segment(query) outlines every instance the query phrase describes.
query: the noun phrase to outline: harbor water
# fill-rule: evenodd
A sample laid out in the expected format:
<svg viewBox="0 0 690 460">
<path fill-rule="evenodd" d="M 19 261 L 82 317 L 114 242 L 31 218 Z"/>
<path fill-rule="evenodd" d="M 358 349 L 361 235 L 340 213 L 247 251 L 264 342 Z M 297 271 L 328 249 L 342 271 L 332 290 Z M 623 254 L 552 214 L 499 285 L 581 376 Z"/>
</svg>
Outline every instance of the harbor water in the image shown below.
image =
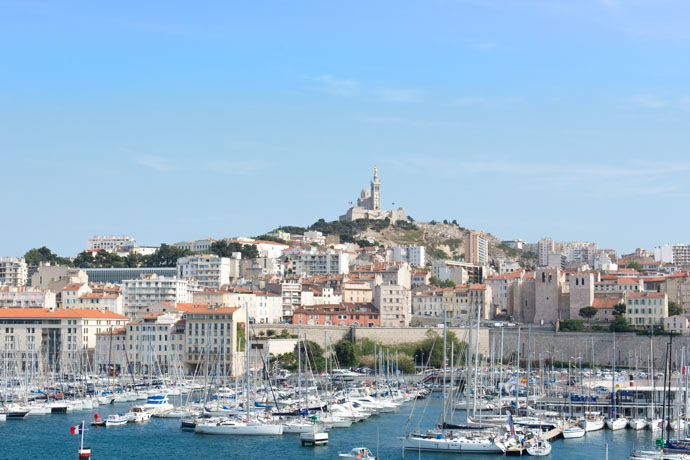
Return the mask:
<svg viewBox="0 0 690 460">
<path fill-rule="evenodd" d="M 353 447 L 366 446 L 382 459 L 402 459 L 401 437 L 406 430 L 428 430 L 437 422 L 442 403 L 437 392 L 425 400 L 405 403 L 398 412 L 373 416 L 347 429 L 332 429 L 329 434 L 329 445 L 316 447 L 302 447 L 298 435 L 284 435 L 277 437 L 226 436 L 203 435 L 182 431 L 178 419 L 154 418 L 143 424 L 129 424 L 118 427 L 93 427 L 88 425 L 96 412 L 103 418 L 112 413 L 126 412 L 133 403 L 126 403 L 99 407 L 95 410 L 32 417 L 0 423 L 0 459 L 76 459 L 80 436 L 70 435 L 70 428 L 85 420 L 88 430 L 85 435 L 85 445 L 92 447 L 92 459 L 262 459 L 266 460 L 331 459 L 338 458 L 338 452 L 349 452 Z M 649 430 L 635 431 L 627 429 L 613 432 L 605 430 L 588 433 L 585 438 L 553 441 L 553 449 L 549 458 L 564 460 L 592 460 L 605 458 L 605 447 L 608 442 L 609 459 L 627 459 L 634 448 L 652 449 L 654 437 Z M 487 459 L 506 458 L 502 455 L 480 454 L 445 454 L 405 450 L 406 459 L 439 459 L 464 458 Z M 462 423 L 463 413 L 459 412 L 453 421 Z"/>
</svg>

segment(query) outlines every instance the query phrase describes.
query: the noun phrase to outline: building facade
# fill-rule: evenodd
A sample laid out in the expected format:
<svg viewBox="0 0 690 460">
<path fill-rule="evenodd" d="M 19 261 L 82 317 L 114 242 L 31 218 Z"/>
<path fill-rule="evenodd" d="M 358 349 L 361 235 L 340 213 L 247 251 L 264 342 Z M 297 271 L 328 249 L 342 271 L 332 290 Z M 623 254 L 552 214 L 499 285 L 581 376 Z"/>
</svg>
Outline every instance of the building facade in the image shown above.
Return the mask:
<svg viewBox="0 0 690 460">
<path fill-rule="evenodd" d="M 23 258 L 9 257 L 2 257 L 0 260 L 0 285 L 13 286 L 24 286 L 28 284 L 28 266 Z"/>
</svg>

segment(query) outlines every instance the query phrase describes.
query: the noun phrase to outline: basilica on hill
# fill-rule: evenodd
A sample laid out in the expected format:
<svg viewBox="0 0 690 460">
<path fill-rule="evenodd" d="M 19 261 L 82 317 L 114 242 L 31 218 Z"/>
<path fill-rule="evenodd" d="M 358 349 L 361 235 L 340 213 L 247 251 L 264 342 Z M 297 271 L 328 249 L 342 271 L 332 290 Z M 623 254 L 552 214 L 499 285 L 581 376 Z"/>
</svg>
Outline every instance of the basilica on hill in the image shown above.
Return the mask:
<svg viewBox="0 0 690 460">
<path fill-rule="evenodd" d="M 370 184 L 370 189 L 364 188 L 362 190 L 360 196 L 357 200 L 357 205 L 349 208 L 345 215 L 340 216 L 340 220 L 345 221 L 350 221 L 360 219 L 389 219 L 393 222 L 400 220 L 406 220 L 405 210 L 401 207 L 396 210 L 381 210 L 381 183 L 378 178 L 378 169 L 375 165 L 374 170 L 374 176 Z"/>
</svg>

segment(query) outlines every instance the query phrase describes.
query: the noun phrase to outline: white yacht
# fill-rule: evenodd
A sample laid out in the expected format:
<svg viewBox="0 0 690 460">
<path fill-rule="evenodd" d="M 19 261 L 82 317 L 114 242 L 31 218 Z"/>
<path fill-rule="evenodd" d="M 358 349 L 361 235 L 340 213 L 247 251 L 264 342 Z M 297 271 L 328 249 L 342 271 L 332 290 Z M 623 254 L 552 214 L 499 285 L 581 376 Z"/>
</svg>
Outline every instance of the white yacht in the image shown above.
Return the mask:
<svg viewBox="0 0 690 460">
<path fill-rule="evenodd" d="M 256 421 L 245 422 L 240 420 L 227 418 L 220 420 L 202 420 L 197 423 L 195 429 L 195 433 L 207 434 L 230 435 L 246 435 L 269 436 L 283 435 L 283 424 L 269 424 Z"/>
</svg>

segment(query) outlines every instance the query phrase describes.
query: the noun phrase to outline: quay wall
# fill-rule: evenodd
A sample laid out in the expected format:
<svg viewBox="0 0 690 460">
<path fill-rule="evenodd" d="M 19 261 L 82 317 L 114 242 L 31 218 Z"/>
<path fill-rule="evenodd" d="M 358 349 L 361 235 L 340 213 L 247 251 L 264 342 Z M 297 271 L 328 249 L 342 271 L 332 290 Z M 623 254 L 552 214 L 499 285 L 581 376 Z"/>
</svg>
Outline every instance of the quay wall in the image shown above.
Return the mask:
<svg viewBox="0 0 690 460">
<path fill-rule="evenodd" d="M 532 360 L 552 358 L 559 361 L 568 362 L 571 358 L 574 362 L 581 356 L 585 362 L 592 362 L 592 349 L 595 363 L 608 366 L 613 363 L 613 333 L 563 332 L 546 331 L 542 329 L 533 329 L 531 333 Z M 668 336 L 639 336 L 634 333 L 615 333 L 616 366 L 637 367 L 643 371 L 649 367 L 650 340 L 653 346 L 654 366 L 657 371 L 663 371 L 666 344 L 670 341 Z M 690 345 L 690 337 L 684 336 L 673 337 L 672 354 L 674 366 L 680 366 L 682 347 L 686 348 L 686 365 L 690 359 L 688 353 Z M 503 352 L 505 358 L 517 352 L 517 328 L 503 328 Z M 520 347 L 521 360 L 526 359 L 528 343 L 528 327 L 522 327 L 520 331 Z M 491 328 L 490 339 L 497 354 L 500 349 L 501 337 L 501 328 Z"/>
<path fill-rule="evenodd" d="M 299 328 L 303 337 L 324 346 L 327 337 L 328 343 L 333 344 L 344 338 L 356 341 L 365 338 L 380 344 L 390 346 L 405 343 L 423 341 L 432 330 L 442 338 L 442 328 L 434 327 L 375 327 L 371 328 L 361 327 L 333 326 L 315 326 L 283 324 L 253 324 L 251 334 L 256 335 L 271 329 L 278 335 L 284 330 L 296 335 Z M 489 329 L 480 327 L 479 336 L 480 354 L 489 354 Z M 460 341 L 467 341 L 468 329 L 449 327 L 448 330 L 453 332 Z M 473 330 L 473 337 L 477 331 Z"/>
</svg>

